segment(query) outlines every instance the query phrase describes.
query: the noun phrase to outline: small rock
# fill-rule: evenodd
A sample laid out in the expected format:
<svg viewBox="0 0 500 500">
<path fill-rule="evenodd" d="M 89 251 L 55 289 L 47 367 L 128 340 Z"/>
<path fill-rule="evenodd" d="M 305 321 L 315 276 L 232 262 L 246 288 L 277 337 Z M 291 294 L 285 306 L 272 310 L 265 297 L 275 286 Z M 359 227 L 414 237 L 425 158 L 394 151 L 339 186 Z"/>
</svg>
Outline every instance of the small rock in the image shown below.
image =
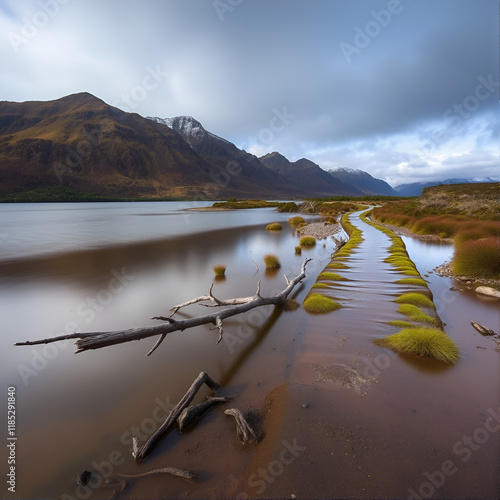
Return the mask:
<svg viewBox="0 0 500 500">
<path fill-rule="evenodd" d="M 311 406 L 307 403 L 303 403 L 302 406 L 303 408 L 307 409 Z"/>
<path fill-rule="evenodd" d="M 484 286 L 480 286 L 475 289 L 475 292 L 479 294 L 497 298 L 500 298 L 500 291 L 497 290 L 491 287 Z"/>
</svg>

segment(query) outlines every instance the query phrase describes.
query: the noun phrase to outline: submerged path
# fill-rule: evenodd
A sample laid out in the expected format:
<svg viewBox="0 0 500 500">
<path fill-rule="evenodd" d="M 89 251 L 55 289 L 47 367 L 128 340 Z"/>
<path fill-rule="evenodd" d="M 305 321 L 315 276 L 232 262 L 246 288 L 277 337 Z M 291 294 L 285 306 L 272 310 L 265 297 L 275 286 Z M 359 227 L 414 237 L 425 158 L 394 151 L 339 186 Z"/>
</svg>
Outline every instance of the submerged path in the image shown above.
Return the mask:
<svg viewBox="0 0 500 500">
<path fill-rule="evenodd" d="M 366 210 L 349 215 L 349 222 L 362 233 L 359 244 L 349 252 L 341 250 L 319 276 L 310 293 L 317 293 L 332 299 L 342 307 L 330 313 L 314 315 L 308 323 L 312 325 L 305 341 L 304 349 L 312 358 L 323 357 L 332 364 L 332 350 L 325 350 L 325 345 L 334 345 L 338 363 L 349 371 L 339 383 L 359 385 L 358 390 L 365 393 L 373 381 L 368 370 L 359 368 L 372 365 L 371 358 L 382 354 L 396 358 L 396 354 L 374 345 L 372 341 L 399 331 L 402 328 L 388 323 L 392 321 L 408 322 L 409 318 L 398 311 L 400 304 L 396 303 L 395 299 L 405 293 L 418 292 L 431 296 L 426 286 L 404 283 L 399 280 L 422 280 L 417 271 L 408 270 L 412 275 L 405 274 L 386 261 L 391 254 L 390 250 L 392 243 L 391 238 L 375 227 L 362 220 L 361 216 Z M 424 308 L 424 312 L 439 321 L 436 314 L 432 309 Z M 325 372 L 315 363 L 320 378 L 325 378 Z M 346 358 L 351 359 L 351 365 L 345 365 Z M 346 356 L 346 351 L 350 352 L 351 356 Z M 335 369 L 338 374 L 343 370 Z"/>
<path fill-rule="evenodd" d="M 338 273 L 344 280 L 321 274 L 311 292 L 333 299 L 341 305 L 340 309 L 324 314 L 300 314 L 295 325 L 287 322 L 288 330 L 281 329 L 281 337 L 290 339 L 293 347 L 281 350 L 287 357 L 282 375 L 284 382 L 266 395 L 266 427 L 269 437 L 258 447 L 254 458 L 247 471 L 248 482 L 245 492 L 251 496 L 256 493 L 252 480 L 277 457 L 288 443 L 294 443 L 295 457 L 291 465 L 280 467 L 280 477 L 265 484 L 265 497 L 365 498 L 455 497 L 474 493 L 480 485 L 469 480 L 472 474 L 481 476 L 481 490 L 494 491 L 496 486 L 490 475 L 494 470 L 497 450 L 493 441 L 473 466 L 468 464 L 467 474 L 457 474 L 438 487 L 428 482 L 423 472 L 438 470 L 445 460 L 455 460 L 452 449 L 477 419 L 476 411 L 469 404 L 465 412 L 459 395 L 467 377 L 461 377 L 461 367 L 440 366 L 434 360 L 409 358 L 374 344 L 373 340 L 399 331 L 401 327 L 387 323 L 393 321 L 409 321 L 408 317 L 397 311 L 400 305 L 393 300 L 407 292 L 430 294 L 424 282 L 419 285 L 397 282 L 403 279 L 421 279 L 418 273 L 411 277 L 384 260 L 390 255 L 393 242 L 389 236 L 361 219 L 362 211 L 349 215 L 350 224 L 362 232 L 362 240 L 348 255 L 341 250 L 323 272 Z M 437 316 L 430 308 L 424 308 L 429 315 Z M 275 373 L 279 370 L 273 355 Z"/>
</svg>

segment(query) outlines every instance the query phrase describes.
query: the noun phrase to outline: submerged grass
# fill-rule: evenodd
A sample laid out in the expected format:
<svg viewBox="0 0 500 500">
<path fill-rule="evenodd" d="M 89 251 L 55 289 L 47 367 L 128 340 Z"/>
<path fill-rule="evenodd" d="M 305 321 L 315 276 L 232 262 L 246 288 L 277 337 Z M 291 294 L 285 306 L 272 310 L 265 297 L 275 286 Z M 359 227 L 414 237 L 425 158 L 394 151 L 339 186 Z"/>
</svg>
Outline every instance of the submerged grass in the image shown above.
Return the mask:
<svg viewBox="0 0 500 500">
<path fill-rule="evenodd" d="M 399 307 L 397 312 L 405 315 L 412 320 L 419 323 L 426 323 L 432 325 L 436 325 L 439 323 L 437 319 L 427 314 L 418 307 L 412 304 L 401 304 Z"/>
<path fill-rule="evenodd" d="M 348 279 L 336 273 L 328 272 L 323 272 L 321 273 L 320 273 L 317 279 L 319 280 L 338 281 L 345 281 Z"/>
<path fill-rule="evenodd" d="M 281 231 L 283 228 L 281 224 L 279 223 L 271 223 L 266 226 L 266 230 L 273 231 Z"/>
<path fill-rule="evenodd" d="M 332 262 L 325 267 L 328 269 L 349 269 L 349 266 L 345 264 L 342 262 Z"/>
<path fill-rule="evenodd" d="M 272 254 L 266 254 L 263 258 L 264 262 L 266 266 L 266 269 L 278 269 L 282 266 L 279 259 L 276 255 Z"/>
<path fill-rule="evenodd" d="M 330 312 L 337 310 L 341 307 L 338 303 L 331 299 L 321 294 L 317 293 L 313 293 L 307 297 L 303 304 L 304 310 L 310 313 L 317 314 L 322 314 Z"/>
<path fill-rule="evenodd" d="M 406 328 L 397 333 L 375 341 L 379 345 L 391 348 L 397 352 L 409 355 L 423 357 L 431 357 L 448 364 L 455 364 L 460 359 L 458 348 L 451 338 L 443 331 L 435 328 Z"/>
<path fill-rule="evenodd" d="M 390 325 L 399 328 L 412 328 L 416 326 L 406 321 L 398 320 L 394 320 L 386 323 Z"/>
<path fill-rule="evenodd" d="M 220 277 L 221 277 L 225 276 L 226 266 L 227 265 L 215 265 L 213 268 L 213 270 L 215 274 L 215 276 Z"/>
<path fill-rule="evenodd" d="M 304 236 L 300 239 L 299 244 L 302 246 L 312 246 L 316 245 L 316 240 L 314 237 L 308 236 Z"/>
<path fill-rule="evenodd" d="M 409 292 L 411 293 L 406 293 L 398 297 L 393 301 L 399 304 L 412 304 L 416 306 L 424 307 L 434 309 L 435 307 L 434 303 L 428 297 L 421 293 L 413 292 Z"/>
<path fill-rule="evenodd" d="M 424 279 L 420 278 L 402 278 L 404 279 L 397 280 L 395 283 L 397 284 L 410 285 L 427 287 L 427 283 Z"/>
</svg>

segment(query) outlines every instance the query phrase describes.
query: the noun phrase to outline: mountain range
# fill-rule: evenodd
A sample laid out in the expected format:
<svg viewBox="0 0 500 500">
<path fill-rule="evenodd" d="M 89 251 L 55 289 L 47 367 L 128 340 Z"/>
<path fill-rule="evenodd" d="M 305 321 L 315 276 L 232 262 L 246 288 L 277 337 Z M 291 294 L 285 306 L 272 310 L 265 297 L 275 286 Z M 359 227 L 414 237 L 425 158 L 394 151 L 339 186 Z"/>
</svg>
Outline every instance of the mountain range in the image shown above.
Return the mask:
<svg viewBox="0 0 500 500">
<path fill-rule="evenodd" d="M 351 196 L 362 196 L 367 194 L 400 195 L 425 186 L 403 185 L 394 189 L 385 182 L 362 171 L 342 168 L 326 171 L 306 157 L 292 162 L 276 151 L 259 158 L 239 148 L 232 143 L 208 131 L 195 118 L 184 116 L 171 118 L 143 117 L 135 113 L 127 113 L 107 104 L 93 95 L 84 92 L 70 95 L 53 101 L 0 102 L 0 196 L 42 188 L 67 187 L 82 193 L 115 197 L 185 197 L 207 199 L 221 199 L 230 197 L 280 199 L 344 195 Z"/>
</svg>

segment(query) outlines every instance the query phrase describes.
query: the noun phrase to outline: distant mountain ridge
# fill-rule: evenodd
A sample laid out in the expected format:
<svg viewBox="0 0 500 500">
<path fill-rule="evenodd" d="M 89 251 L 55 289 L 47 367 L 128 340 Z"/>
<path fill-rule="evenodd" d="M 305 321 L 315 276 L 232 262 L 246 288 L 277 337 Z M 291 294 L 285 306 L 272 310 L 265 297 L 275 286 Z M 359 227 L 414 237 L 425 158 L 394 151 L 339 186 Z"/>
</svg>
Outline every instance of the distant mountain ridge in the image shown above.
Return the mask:
<svg viewBox="0 0 500 500">
<path fill-rule="evenodd" d="M 380 179 L 375 178 L 365 171 L 341 167 L 327 171 L 332 175 L 332 176 L 344 182 L 353 186 L 367 195 L 375 195 L 377 194 L 389 196 L 398 196 L 398 193 L 386 182 Z"/>
<path fill-rule="evenodd" d="M 442 185 L 478 183 L 491 183 L 500 181 L 500 177 L 496 178 L 485 177 L 487 178 L 461 179 L 445 179 L 440 181 L 418 182 L 398 185 L 394 188 L 397 196 L 421 196 L 423 188 Z"/>
<path fill-rule="evenodd" d="M 316 193 L 316 196 L 335 196 L 339 195 L 358 196 L 362 196 L 363 192 L 354 187 L 335 178 L 325 171 L 312 161 L 304 158 L 300 159 L 295 162 L 291 162 L 278 152 L 273 152 L 259 158 L 263 165 L 292 181 L 298 186 L 302 186 L 303 188 Z"/>
</svg>

